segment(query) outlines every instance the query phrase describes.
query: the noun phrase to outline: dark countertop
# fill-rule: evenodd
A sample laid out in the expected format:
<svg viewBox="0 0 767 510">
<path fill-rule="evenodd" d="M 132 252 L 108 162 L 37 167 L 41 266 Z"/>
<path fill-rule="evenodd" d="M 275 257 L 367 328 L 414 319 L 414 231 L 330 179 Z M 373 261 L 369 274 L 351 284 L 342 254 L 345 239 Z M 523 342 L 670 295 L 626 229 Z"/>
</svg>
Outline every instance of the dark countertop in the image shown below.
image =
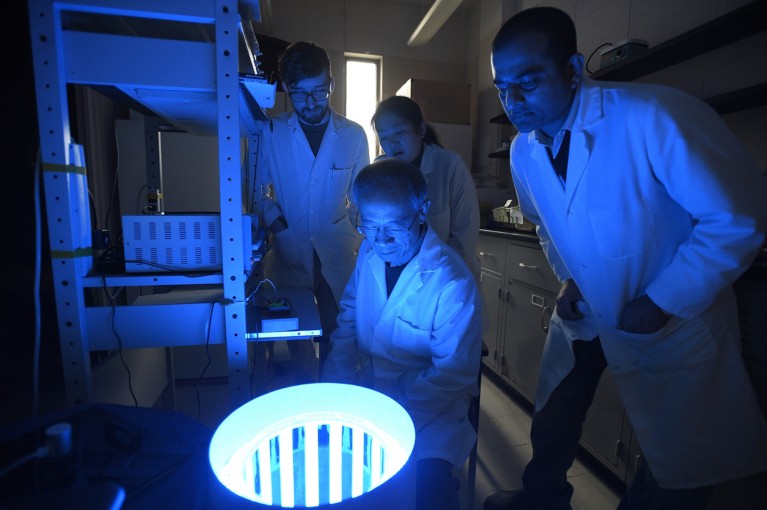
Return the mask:
<svg viewBox="0 0 767 510">
<path fill-rule="evenodd" d="M 493 224 L 479 229 L 480 234 L 488 235 L 510 239 L 524 241 L 538 244 L 539 240 L 538 236 L 536 235 L 534 231 L 524 231 L 513 228 L 495 225 L 497 224 Z"/>
<path fill-rule="evenodd" d="M 480 234 L 488 235 L 510 239 L 524 241 L 537 244 L 539 240 L 535 232 L 517 230 L 513 228 L 492 223 L 479 230 Z M 767 275 L 767 244 L 760 251 L 751 266 L 750 273 L 757 273 L 761 275 Z"/>
</svg>

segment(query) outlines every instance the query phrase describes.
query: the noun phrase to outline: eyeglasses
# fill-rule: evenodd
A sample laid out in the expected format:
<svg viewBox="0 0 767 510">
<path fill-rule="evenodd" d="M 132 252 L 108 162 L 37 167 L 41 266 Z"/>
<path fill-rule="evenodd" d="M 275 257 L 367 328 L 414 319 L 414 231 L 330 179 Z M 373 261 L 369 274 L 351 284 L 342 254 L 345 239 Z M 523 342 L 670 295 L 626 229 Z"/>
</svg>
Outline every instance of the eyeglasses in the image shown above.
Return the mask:
<svg viewBox="0 0 767 510">
<path fill-rule="evenodd" d="M 395 227 L 389 226 L 383 227 L 383 233 L 385 237 L 400 238 L 405 237 L 415 224 L 421 211 L 419 210 L 408 227 Z M 369 226 L 356 225 L 357 231 L 361 234 L 368 237 L 375 237 L 378 233 L 380 229 L 378 226 L 373 227 Z M 357 212 L 357 217 L 354 223 L 358 223 L 359 217 L 359 209 Z"/>
<path fill-rule="evenodd" d="M 327 89 L 315 90 L 310 92 L 298 91 L 290 91 L 290 96 L 292 100 L 299 102 L 303 102 L 307 100 L 310 95 L 315 101 L 323 101 L 328 99 L 330 94 L 330 88 Z"/>
</svg>

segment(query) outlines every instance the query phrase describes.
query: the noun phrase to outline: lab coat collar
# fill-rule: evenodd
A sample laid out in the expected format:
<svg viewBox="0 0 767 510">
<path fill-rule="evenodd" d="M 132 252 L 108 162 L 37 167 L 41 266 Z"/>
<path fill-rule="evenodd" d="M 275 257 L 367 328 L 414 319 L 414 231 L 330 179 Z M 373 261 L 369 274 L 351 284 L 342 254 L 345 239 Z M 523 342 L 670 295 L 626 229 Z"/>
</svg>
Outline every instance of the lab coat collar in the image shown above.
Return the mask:
<svg viewBox="0 0 767 510">
<path fill-rule="evenodd" d="M 570 148 L 567 173 L 567 181 L 564 189 L 566 208 L 568 209 L 585 171 L 589 159 L 592 146 L 589 128 L 604 117 L 602 92 L 600 87 L 591 79 L 583 77 L 578 92 L 577 110 L 572 116 Z M 528 136 L 529 143 L 534 144 L 535 148 L 533 155 L 541 167 L 552 166 L 543 144 L 537 140 L 534 130 Z M 548 187 L 554 192 L 559 193 L 562 187 L 558 178 L 552 168 L 550 174 L 552 184 Z"/>
<path fill-rule="evenodd" d="M 592 126 L 602 120 L 604 116 L 602 90 L 594 80 L 583 76 L 579 90 L 579 96 L 578 109 L 574 117 L 571 134 L 566 193 L 566 201 L 569 206 L 587 167 L 593 145 L 590 130 Z"/>
<path fill-rule="evenodd" d="M 600 121 L 604 116 L 602 88 L 593 80 L 583 76 L 580 88 L 580 102 L 578 111 L 574 121 L 573 130 L 578 131 L 588 130 L 591 126 Z"/>
<path fill-rule="evenodd" d="M 442 246 L 435 231 L 426 221 L 427 232 L 421 247 L 416 257 L 418 260 L 418 266 L 421 276 L 422 283 L 428 274 L 438 270 L 441 257 Z"/>
<path fill-rule="evenodd" d="M 402 273 L 397 284 L 388 298 L 387 303 L 382 311 L 381 318 L 385 317 L 388 310 L 394 309 L 394 305 L 404 298 L 404 294 L 410 294 L 420 288 L 429 277 L 433 273 L 438 269 L 442 253 L 443 246 L 433 228 L 426 222 L 427 230 L 421 248 L 414 258 L 409 261 Z M 386 295 L 385 263 L 376 255 L 372 246 L 366 241 L 368 249 L 372 250 L 370 265 L 379 291 Z M 400 282 L 407 282 L 407 285 L 400 285 Z"/>
<path fill-rule="evenodd" d="M 433 164 L 433 160 L 435 156 L 435 146 L 431 144 L 425 143 L 424 146 L 423 153 L 420 166 L 421 171 L 424 175 L 432 173 L 436 170 L 436 165 Z"/>
</svg>

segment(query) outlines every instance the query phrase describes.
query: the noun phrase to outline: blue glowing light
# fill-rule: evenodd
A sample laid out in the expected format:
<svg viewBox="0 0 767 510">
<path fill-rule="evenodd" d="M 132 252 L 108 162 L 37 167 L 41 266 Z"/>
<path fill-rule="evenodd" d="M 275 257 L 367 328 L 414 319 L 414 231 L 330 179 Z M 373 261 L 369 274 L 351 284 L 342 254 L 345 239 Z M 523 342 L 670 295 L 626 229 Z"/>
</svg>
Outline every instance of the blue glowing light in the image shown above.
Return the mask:
<svg viewBox="0 0 767 510">
<path fill-rule="evenodd" d="M 351 385 L 328 383 L 318 383 L 288 387 L 266 394 L 243 405 L 228 416 L 217 429 L 212 438 L 209 453 L 211 467 L 219 481 L 233 493 L 255 502 L 287 508 L 328 505 L 359 496 L 374 489 L 392 477 L 405 465 L 414 447 L 415 433 L 413 423 L 406 411 L 391 398 L 370 389 Z"/>
</svg>

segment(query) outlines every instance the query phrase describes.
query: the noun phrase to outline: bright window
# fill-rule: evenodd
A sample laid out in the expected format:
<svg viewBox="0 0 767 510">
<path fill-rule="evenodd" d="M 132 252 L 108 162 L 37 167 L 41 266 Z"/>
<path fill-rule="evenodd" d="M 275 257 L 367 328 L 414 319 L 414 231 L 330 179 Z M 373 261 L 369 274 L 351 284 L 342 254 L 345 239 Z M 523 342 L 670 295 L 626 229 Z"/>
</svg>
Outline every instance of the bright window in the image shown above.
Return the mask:
<svg viewBox="0 0 767 510">
<path fill-rule="evenodd" d="M 378 153 L 378 149 L 376 137 L 370 123 L 379 99 L 379 70 L 380 60 L 376 59 L 346 58 L 346 117 L 360 124 L 365 130 L 368 141 L 370 153 L 370 159 L 372 162 Z"/>
</svg>

